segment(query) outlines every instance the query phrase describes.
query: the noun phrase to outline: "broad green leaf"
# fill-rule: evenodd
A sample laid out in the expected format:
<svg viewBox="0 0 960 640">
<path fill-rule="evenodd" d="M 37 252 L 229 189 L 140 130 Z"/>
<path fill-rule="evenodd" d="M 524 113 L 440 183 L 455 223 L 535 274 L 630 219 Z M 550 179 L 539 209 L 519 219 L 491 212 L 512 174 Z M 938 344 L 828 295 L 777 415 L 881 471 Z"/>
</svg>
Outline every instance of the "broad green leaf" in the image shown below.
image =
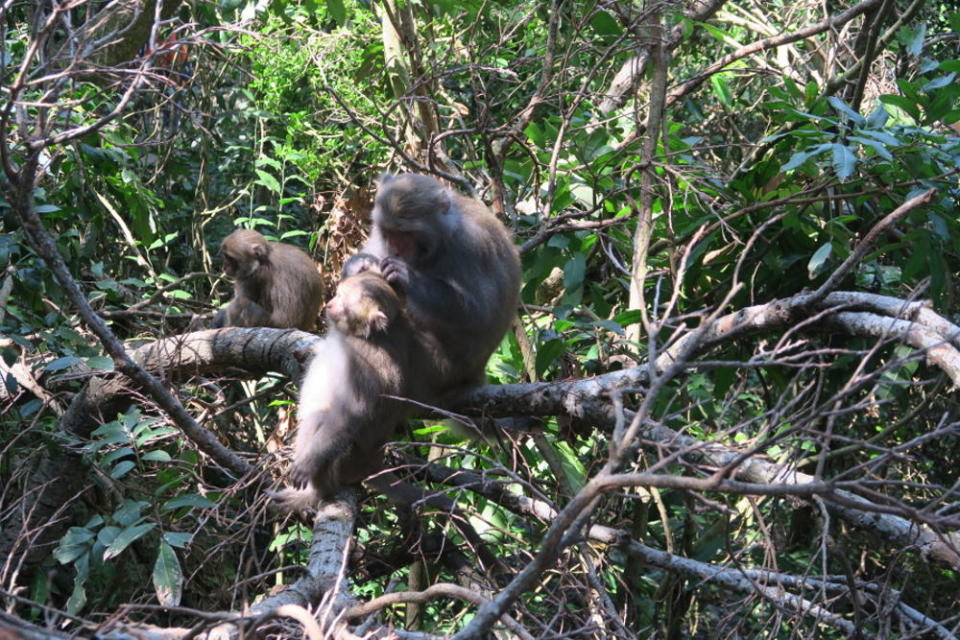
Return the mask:
<svg viewBox="0 0 960 640">
<path fill-rule="evenodd" d="M 623 32 L 620 24 L 606 11 L 600 11 L 596 12 L 590 22 L 591 26 L 601 35 L 619 35 Z"/>
<path fill-rule="evenodd" d="M 327 4 L 327 9 L 330 16 L 341 26 L 346 25 L 347 15 L 346 7 L 343 0 L 326 0 Z"/>
<path fill-rule="evenodd" d="M 884 126 L 889 118 L 889 114 L 879 105 L 867 118 L 866 126 L 876 129 Z"/>
<path fill-rule="evenodd" d="M 833 145 L 832 154 L 832 164 L 837 176 L 841 181 L 845 181 L 850 178 L 854 171 L 857 163 L 857 158 L 850 148 L 844 144 L 837 143 Z"/>
<path fill-rule="evenodd" d="M 642 321 L 642 312 L 638 309 L 631 309 L 619 313 L 614 317 L 614 321 L 620 326 L 625 328 L 631 325 L 639 323 Z"/>
<path fill-rule="evenodd" d="M 275 159 L 268 156 L 259 156 L 255 162 L 255 166 L 258 167 L 266 166 L 281 171 L 283 167 L 281 163 Z"/>
<path fill-rule="evenodd" d="M 156 523 L 146 523 L 126 528 L 118 534 L 107 548 L 104 554 L 105 561 L 117 556 L 121 553 L 132 543 L 156 527 Z"/>
<path fill-rule="evenodd" d="M 203 496 L 194 493 L 176 497 L 168 501 L 162 506 L 161 511 L 167 511 L 177 509 L 182 507 L 203 508 L 212 508 L 216 503 Z"/>
<path fill-rule="evenodd" d="M 162 450 L 155 450 L 149 452 L 142 457 L 142 460 L 146 461 L 157 462 L 170 462 L 172 459 L 170 455 L 166 451 Z"/>
<path fill-rule="evenodd" d="M 112 465 L 115 462 L 127 456 L 134 454 L 134 449 L 131 447 L 122 447 L 118 449 L 110 452 L 101 459 L 100 464 L 105 467 Z"/>
<path fill-rule="evenodd" d="M 551 438 L 551 442 L 560 457 L 562 467 L 573 490 L 577 491 L 582 488 L 586 480 L 586 470 L 582 461 L 570 444 L 564 441 L 553 442 Z"/>
<path fill-rule="evenodd" d="M 886 160 L 891 161 L 893 160 L 893 155 L 887 150 L 886 146 L 878 141 L 858 136 L 850 136 L 848 139 L 870 147 L 880 156 Z"/>
<path fill-rule="evenodd" d="M 82 581 L 75 580 L 74 588 L 67 602 L 66 609 L 69 614 L 75 615 L 80 612 L 85 605 L 87 601 L 84 585 Z"/>
<path fill-rule="evenodd" d="M 59 544 L 69 546 L 83 544 L 94 538 L 95 533 L 88 528 L 84 527 L 70 527 L 67 532 L 61 540 Z"/>
<path fill-rule="evenodd" d="M 863 136 L 872 138 L 877 140 L 889 147 L 896 147 L 901 145 L 901 141 L 894 136 L 885 131 L 864 129 L 859 131 L 858 133 Z"/>
<path fill-rule="evenodd" d="M 524 132 L 530 141 L 539 148 L 543 148 L 545 139 L 543 131 L 536 122 L 530 122 L 525 129 Z"/>
<path fill-rule="evenodd" d="M 164 532 L 162 536 L 163 539 L 172 546 L 178 548 L 183 548 L 193 540 L 193 534 L 180 532 Z"/>
<path fill-rule="evenodd" d="M 87 365 L 92 369 L 100 371 L 114 371 L 115 367 L 113 359 L 108 356 L 93 356 L 85 359 Z"/>
<path fill-rule="evenodd" d="M 537 349 L 535 365 L 536 375 L 540 377 L 559 355 L 565 352 L 569 349 L 565 341 L 558 339 L 553 339 L 539 345 Z"/>
<path fill-rule="evenodd" d="M 162 606 L 174 607 L 179 605 L 182 597 L 183 575 L 179 561 L 175 552 L 169 544 L 161 540 L 159 545 L 158 552 L 153 571 L 153 584 L 158 600 Z"/>
<path fill-rule="evenodd" d="M 119 527 L 111 525 L 102 528 L 97 534 L 97 541 L 105 547 L 109 546 L 120 532 L 122 529 Z"/>
<path fill-rule="evenodd" d="M 841 99 L 835 96 L 828 96 L 827 100 L 836 111 L 845 115 L 854 123 L 861 127 L 864 123 L 864 117 L 852 109 Z"/>
<path fill-rule="evenodd" d="M 259 178 L 258 183 L 261 184 L 277 194 L 281 194 L 281 187 L 279 181 L 272 175 L 260 169 L 255 170 Z"/>
<path fill-rule="evenodd" d="M 821 274 L 826 268 L 828 261 L 833 249 L 831 243 L 827 242 L 818 249 L 809 260 L 807 268 L 810 279 L 814 278 Z"/>
<path fill-rule="evenodd" d="M 141 513 L 149 504 L 145 501 L 140 501 L 126 500 L 113 514 L 113 520 L 123 526 L 129 526 L 137 522 L 142 518 Z"/>
<path fill-rule="evenodd" d="M 910 28 L 904 28 L 903 32 L 907 39 L 905 49 L 910 56 L 917 57 L 921 54 L 926 33 L 926 23 L 921 23 L 915 30 Z"/>
<path fill-rule="evenodd" d="M 956 73 L 951 73 L 932 80 L 922 87 L 923 91 L 928 93 L 932 91 L 952 84 L 956 76 Z"/>
<path fill-rule="evenodd" d="M 563 269 L 564 275 L 564 287 L 568 292 L 581 286 L 586 272 L 586 263 L 585 256 L 580 253 L 576 253 L 566 264 Z"/>
<path fill-rule="evenodd" d="M 733 107 L 733 102 L 732 91 L 729 84 L 729 74 L 725 73 L 718 73 L 710 76 L 710 81 L 715 94 L 720 102 L 725 106 L 729 108 Z"/>
<path fill-rule="evenodd" d="M 50 372 L 54 372 L 66 369 L 81 362 L 81 358 L 70 356 L 58 358 L 44 366 L 44 370 Z"/>
<path fill-rule="evenodd" d="M 73 563 L 76 559 L 88 552 L 90 549 L 90 545 L 61 545 L 54 550 L 53 556 L 55 560 L 61 564 L 65 565 Z"/>
<path fill-rule="evenodd" d="M 119 463 L 110 471 L 109 476 L 114 479 L 118 479 L 121 478 L 131 471 L 135 467 L 135 463 L 132 461 L 126 460 Z"/>
</svg>

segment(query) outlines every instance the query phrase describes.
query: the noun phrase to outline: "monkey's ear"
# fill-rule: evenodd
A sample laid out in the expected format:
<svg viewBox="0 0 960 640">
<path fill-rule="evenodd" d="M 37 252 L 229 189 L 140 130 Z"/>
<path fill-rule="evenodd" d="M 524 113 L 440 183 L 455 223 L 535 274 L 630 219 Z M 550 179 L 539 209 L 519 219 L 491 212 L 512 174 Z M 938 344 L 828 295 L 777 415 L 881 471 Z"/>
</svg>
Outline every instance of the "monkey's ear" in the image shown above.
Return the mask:
<svg viewBox="0 0 960 640">
<path fill-rule="evenodd" d="M 369 319 L 369 324 L 370 332 L 381 332 L 386 330 L 389 324 L 389 317 L 381 310 L 377 310 L 372 312 Z"/>
<path fill-rule="evenodd" d="M 386 172 L 380 175 L 375 182 L 377 187 L 379 188 L 384 186 L 395 179 L 396 175 Z"/>
<path fill-rule="evenodd" d="M 269 247 L 265 244 L 252 244 L 252 250 L 253 256 L 260 262 L 266 262 L 268 255 L 269 251 Z"/>
</svg>

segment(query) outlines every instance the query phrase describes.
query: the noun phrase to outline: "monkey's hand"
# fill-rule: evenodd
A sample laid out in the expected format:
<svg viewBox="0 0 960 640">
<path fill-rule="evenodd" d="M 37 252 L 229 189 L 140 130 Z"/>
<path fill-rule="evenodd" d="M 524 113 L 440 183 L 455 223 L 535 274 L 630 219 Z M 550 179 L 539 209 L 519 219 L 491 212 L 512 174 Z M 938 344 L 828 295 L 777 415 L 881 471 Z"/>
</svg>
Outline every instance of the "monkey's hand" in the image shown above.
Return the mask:
<svg viewBox="0 0 960 640">
<path fill-rule="evenodd" d="M 309 484 L 316 466 L 310 457 L 305 459 L 295 460 L 290 469 L 288 475 L 288 481 L 291 486 L 297 489 L 301 489 L 306 488 Z"/>
<path fill-rule="evenodd" d="M 410 269 L 408 264 L 400 258 L 393 256 L 388 256 L 383 258 L 380 264 L 380 270 L 383 276 L 393 287 L 399 291 L 404 291 L 409 287 L 410 279 Z"/>
</svg>

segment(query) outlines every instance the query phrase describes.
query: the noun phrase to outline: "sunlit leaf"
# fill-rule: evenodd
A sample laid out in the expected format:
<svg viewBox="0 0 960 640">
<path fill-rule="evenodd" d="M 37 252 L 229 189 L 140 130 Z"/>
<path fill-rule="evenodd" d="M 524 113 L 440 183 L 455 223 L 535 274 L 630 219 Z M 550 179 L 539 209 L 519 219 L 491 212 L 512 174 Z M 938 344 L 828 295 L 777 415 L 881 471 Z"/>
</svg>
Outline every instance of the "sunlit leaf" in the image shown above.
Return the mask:
<svg viewBox="0 0 960 640">
<path fill-rule="evenodd" d="M 178 606 L 181 602 L 183 582 L 183 574 L 175 550 L 162 539 L 159 544 L 158 552 L 152 575 L 155 592 L 161 605 L 169 607 Z"/>
<path fill-rule="evenodd" d="M 813 255 L 810 259 L 807 266 L 809 277 L 812 279 L 818 276 L 827 268 L 829 257 L 831 256 L 833 248 L 831 243 L 829 242 L 821 246 Z"/>
</svg>

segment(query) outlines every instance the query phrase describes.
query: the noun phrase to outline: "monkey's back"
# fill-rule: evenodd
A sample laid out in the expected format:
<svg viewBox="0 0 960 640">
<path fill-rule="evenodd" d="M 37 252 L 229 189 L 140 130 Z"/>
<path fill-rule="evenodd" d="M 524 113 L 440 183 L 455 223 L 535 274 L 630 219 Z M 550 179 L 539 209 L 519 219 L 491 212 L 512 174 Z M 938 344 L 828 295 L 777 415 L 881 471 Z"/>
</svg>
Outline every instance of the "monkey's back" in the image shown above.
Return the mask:
<svg viewBox="0 0 960 640">
<path fill-rule="evenodd" d="M 447 373 L 448 378 L 460 369 L 468 379 L 481 377 L 487 361 L 512 323 L 518 306 L 521 271 L 519 256 L 510 233 L 502 223 L 485 205 L 471 198 L 454 193 L 454 200 L 463 217 L 461 233 L 452 236 L 455 246 L 447 253 L 445 266 L 454 290 L 463 298 L 460 317 L 441 329 L 438 336 L 445 348 L 453 371 Z M 477 384 L 476 380 L 467 380 L 467 384 Z"/>
<path fill-rule="evenodd" d="M 272 286 L 265 288 L 263 304 L 270 314 L 269 325 L 276 327 L 293 327 L 312 332 L 316 327 L 316 322 L 323 299 L 323 281 L 314 261 L 308 254 L 296 247 L 281 243 L 270 242 L 271 258 L 282 262 L 285 278 L 283 282 L 272 281 Z"/>
</svg>

